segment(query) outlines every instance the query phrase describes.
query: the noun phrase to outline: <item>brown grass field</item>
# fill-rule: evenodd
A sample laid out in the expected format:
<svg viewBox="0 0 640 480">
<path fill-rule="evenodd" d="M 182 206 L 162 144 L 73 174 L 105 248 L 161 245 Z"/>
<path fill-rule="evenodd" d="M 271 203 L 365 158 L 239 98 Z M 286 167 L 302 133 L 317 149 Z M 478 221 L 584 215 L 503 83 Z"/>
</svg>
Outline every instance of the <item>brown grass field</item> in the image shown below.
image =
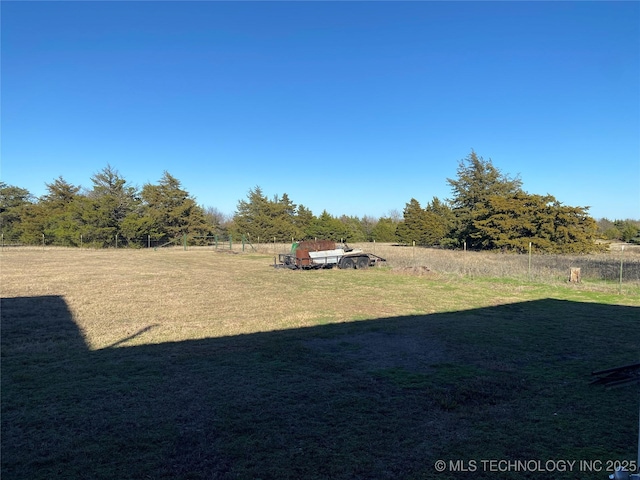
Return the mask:
<svg viewBox="0 0 640 480">
<path fill-rule="evenodd" d="M 637 386 L 609 391 L 591 384 L 591 371 L 640 361 L 640 285 L 632 278 L 623 283 L 584 272 L 581 284 L 567 284 L 569 259 L 549 276 L 542 257 L 534 258 L 536 272 L 528 270 L 528 256 L 478 255 L 471 252 L 449 252 L 375 245 L 375 253 L 388 259 L 388 266 L 363 270 L 293 271 L 273 268 L 273 254 L 289 247 L 266 245 L 243 252 L 198 247 L 145 250 L 92 250 L 53 248 L 5 249 L 0 255 L 2 335 L 2 478 L 330 479 L 469 478 L 451 468 L 482 459 L 557 460 L 636 462 L 638 418 Z M 500 472 L 478 469 L 472 478 L 606 478 L 606 472 Z M 625 251 L 625 268 L 632 273 L 639 259 Z M 617 267 L 621 264 L 618 252 L 598 260 Z M 445 459 L 448 469 L 438 473 L 434 466 L 437 459 Z"/>
</svg>

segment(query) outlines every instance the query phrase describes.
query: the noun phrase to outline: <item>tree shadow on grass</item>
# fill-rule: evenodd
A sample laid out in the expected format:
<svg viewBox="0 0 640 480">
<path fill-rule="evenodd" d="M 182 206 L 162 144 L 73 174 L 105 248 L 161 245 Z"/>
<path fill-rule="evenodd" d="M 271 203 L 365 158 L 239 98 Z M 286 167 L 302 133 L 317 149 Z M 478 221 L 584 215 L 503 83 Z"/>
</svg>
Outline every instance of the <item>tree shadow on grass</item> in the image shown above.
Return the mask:
<svg viewBox="0 0 640 480">
<path fill-rule="evenodd" d="M 459 473 L 435 472 L 434 460 L 539 459 L 633 460 L 636 449 L 637 396 L 623 390 L 611 392 L 589 385 L 589 372 L 638 360 L 640 337 L 639 308 L 545 300 L 435 315 L 389 318 L 220 338 L 127 347 L 121 341 L 104 350 L 90 351 L 62 297 L 2 298 L 2 479 L 68 478 L 290 479 L 307 478 L 460 478 Z M 500 478 L 536 478 L 536 474 L 505 472 Z M 474 478 L 495 478 L 496 472 L 477 471 Z"/>
</svg>

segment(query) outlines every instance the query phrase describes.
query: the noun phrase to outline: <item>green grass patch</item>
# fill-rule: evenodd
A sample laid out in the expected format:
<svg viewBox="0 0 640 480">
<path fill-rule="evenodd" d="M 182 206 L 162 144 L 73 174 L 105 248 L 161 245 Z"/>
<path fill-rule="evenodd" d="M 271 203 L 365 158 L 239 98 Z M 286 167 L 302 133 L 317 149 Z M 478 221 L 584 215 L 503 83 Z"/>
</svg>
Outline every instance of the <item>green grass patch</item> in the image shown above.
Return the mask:
<svg viewBox="0 0 640 480">
<path fill-rule="evenodd" d="M 638 387 L 609 390 L 590 384 L 592 371 L 640 361 L 639 299 L 564 285 L 555 286 L 477 279 L 473 281 L 399 275 L 387 270 L 354 271 L 282 272 L 236 256 L 200 256 L 195 263 L 189 253 L 135 258 L 139 265 L 119 267 L 104 253 L 105 264 L 78 275 L 79 265 L 88 259 L 53 263 L 50 271 L 40 258 L 38 282 L 17 291 L 17 285 L 31 275 L 13 276 L 3 263 L 3 284 L 14 293 L 1 300 L 1 429 L 3 479 L 134 479 L 385 479 L 464 478 L 462 473 L 435 472 L 434 461 L 539 460 L 559 459 L 601 461 L 634 460 L 637 453 Z M 147 287 L 119 284 L 129 271 L 160 272 L 168 278 L 165 288 L 159 276 Z M 538 474 L 476 471 L 473 478 L 543 478 Z M 83 285 L 96 281 L 95 287 L 78 294 Z M 579 478 L 576 472 L 549 478 Z"/>
</svg>

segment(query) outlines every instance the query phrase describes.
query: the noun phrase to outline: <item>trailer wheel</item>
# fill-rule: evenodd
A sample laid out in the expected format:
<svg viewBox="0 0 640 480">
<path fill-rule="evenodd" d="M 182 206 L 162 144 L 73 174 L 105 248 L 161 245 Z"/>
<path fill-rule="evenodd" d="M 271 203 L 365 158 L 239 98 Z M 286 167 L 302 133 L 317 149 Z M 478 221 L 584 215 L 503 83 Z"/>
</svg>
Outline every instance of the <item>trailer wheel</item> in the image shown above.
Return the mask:
<svg viewBox="0 0 640 480">
<path fill-rule="evenodd" d="M 345 258 L 343 258 L 341 262 L 341 268 L 344 269 L 352 269 L 355 267 L 355 263 L 353 259 L 354 258 L 347 257 Z"/>
<path fill-rule="evenodd" d="M 361 269 L 365 269 L 369 267 L 369 257 L 363 256 L 357 258 L 356 268 Z"/>
</svg>

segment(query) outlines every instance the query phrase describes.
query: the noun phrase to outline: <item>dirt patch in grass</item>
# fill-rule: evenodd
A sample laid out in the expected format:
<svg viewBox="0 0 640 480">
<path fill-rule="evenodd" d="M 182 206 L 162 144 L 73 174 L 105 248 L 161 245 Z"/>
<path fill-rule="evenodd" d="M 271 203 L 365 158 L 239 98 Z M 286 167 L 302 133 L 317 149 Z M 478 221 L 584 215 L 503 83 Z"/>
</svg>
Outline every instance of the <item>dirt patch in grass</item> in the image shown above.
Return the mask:
<svg viewBox="0 0 640 480">
<path fill-rule="evenodd" d="M 395 267 L 390 270 L 396 274 L 412 275 L 417 276 L 424 276 L 437 277 L 438 275 L 425 266 L 414 266 L 412 267 L 403 266 L 399 267 Z"/>
</svg>

